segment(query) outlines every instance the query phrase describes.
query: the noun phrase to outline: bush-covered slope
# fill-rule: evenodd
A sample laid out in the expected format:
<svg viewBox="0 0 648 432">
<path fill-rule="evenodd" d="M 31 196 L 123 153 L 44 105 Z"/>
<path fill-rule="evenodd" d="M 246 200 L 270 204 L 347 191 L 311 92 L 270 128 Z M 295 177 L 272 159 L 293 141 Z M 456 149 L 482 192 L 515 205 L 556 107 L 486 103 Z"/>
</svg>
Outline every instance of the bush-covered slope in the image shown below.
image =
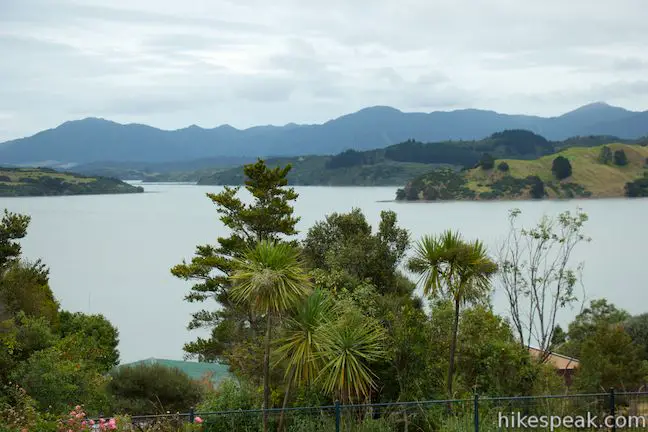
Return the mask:
<svg viewBox="0 0 648 432">
<path fill-rule="evenodd" d="M 458 172 L 431 172 L 413 179 L 402 189 L 398 191 L 397 198 L 401 200 L 474 199 L 514 199 L 547 198 L 602 197 L 640 196 L 647 192 L 645 178 L 648 167 L 648 147 L 644 146 L 613 143 L 595 147 L 572 147 L 559 152 L 532 160 L 517 160 L 513 159 L 495 160 L 493 168 L 485 169 L 478 167 Z M 571 167 L 571 174 L 560 180 L 553 168 L 555 159 L 560 156 L 568 160 Z M 621 165 L 615 157 L 624 153 L 627 163 Z"/>
</svg>

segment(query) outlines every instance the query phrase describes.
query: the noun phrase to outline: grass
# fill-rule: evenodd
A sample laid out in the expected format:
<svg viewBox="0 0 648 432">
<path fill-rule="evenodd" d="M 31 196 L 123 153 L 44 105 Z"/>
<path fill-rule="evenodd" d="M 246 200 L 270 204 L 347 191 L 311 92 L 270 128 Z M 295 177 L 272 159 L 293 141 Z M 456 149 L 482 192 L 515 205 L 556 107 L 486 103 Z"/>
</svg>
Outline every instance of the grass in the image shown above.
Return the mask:
<svg viewBox="0 0 648 432">
<path fill-rule="evenodd" d="M 495 161 L 495 168 L 502 161 L 507 162 L 510 168 L 506 173 L 500 171 L 496 168 L 489 170 L 478 168 L 473 169 L 466 172 L 467 187 L 479 193 L 491 191 L 490 185 L 507 175 L 521 179 L 531 176 L 538 176 L 547 186 L 553 183 L 554 187 L 546 187 L 547 194 L 551 198 L 558 198 L 565 197 L 560 186 L 570 183 L 582 186 L 587 191 L 591 193 L 591 197 L 616 197 L 623 196 L 625 184 L 642 177 L 646 168 L 645 164 L 648 157 L 648 147 L 616 143 L 606 144 L 612 151 L 623 150 L 627 156 L 628 164 L 624 166 L 617 166 L 612 163 L 604 164 L 598 161 L 602 146 L 592 147 L 574 147 L 566 149 L 560 152 L 533 160 L 515 160 L 507 159 Z M 553 160 L 560 155 L 565 157 L 570 161 L 572 168 L 572 175 L 561 181 L 554 178 L 551 169 Z"/>
<path fill-rule="evenodd" d="M 9 182 L 3 181 L 4 184 L 25 184 L 19 180 L 23 178 L 37 179 L 43 177 L 48 177 L 60 179 L 67 183 L 77 184 L 88 183 L 96 181 L 96 178 L 78 175 L 79 174 L 66 173 L 41 169 L 39 168 L 4 168 L 0 167 L 0 176 L 6 176 L 12 180 Z"/>
<path fill-rule="evenodd" d="M 144 192 L 142 188 L 134 186 L 113 178 L 88 176 L 66 172 L 60 172 L 46 168 L 0 168 L 0 196 L 5 197 L 28 196 L 46 196 L 69 195 L 128 193 Z"/>
</svg>

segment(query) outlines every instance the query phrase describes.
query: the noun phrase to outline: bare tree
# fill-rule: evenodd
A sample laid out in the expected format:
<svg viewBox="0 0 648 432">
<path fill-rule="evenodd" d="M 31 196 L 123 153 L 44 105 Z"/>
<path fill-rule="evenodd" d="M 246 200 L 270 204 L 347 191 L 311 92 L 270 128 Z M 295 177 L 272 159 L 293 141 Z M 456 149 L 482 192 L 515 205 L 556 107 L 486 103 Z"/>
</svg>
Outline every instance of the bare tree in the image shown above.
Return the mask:
<svg viewBox="0 0 648 432">
<path fill-rule="evenodd" d="M 580 283 L 584 263 L 571 264 L 572 251 L 579 243 L 592 241 L 583 234 L 583 226 L 589 217 L 579 208 L 574 215 L 568 211 L 561 213 L 555 218 L 544 216 L 534 228 L 526 229 L 518 226 L 518 217 L 522 211 L 518 209 L 512 209 L 509 213 L 509 233 L 499 250 L 499 278 L 508 298 L 510 317 L 520 342 L 525 348 L 534 344 L 543 354 L 541 361 L 545 361 L 551 350 L 558 311 L 578 301 L 575 292 L 576 285 Z"/>
</svg>

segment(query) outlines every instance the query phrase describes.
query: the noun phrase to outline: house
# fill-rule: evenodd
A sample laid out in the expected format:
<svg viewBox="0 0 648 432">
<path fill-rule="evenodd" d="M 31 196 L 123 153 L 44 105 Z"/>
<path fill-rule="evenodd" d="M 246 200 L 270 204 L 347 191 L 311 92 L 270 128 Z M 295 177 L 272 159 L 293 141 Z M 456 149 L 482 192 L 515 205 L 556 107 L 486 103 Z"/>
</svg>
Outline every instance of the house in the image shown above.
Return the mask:
<svg viewBox="0 0 648 432">
<path fill-rule="evenodd" d="M 546 356 L 545 363 L 553 366 L 564 379 L 566 385 L 570 386 L 577 368 L 579 367 L 579 360 L 577 359 L 560 354 L 551 352 Z M 541 350 L 530 346 L 528 349 L 531 356 L 537 360 L 546 354 Z"/>
<path fill-rule="evenodd" d="M 223 364 L 215 363 L 171 360 L 151 358 L 120 365 L 117 368 L 141 365 L 149 365 L 156 364 L 178 369 L 185 373 L 192 379 L 201 381 L 208 380 L 211 384 L 215 386 L 225 379 L 231 377 L 228 366 Z"/>
</svg>

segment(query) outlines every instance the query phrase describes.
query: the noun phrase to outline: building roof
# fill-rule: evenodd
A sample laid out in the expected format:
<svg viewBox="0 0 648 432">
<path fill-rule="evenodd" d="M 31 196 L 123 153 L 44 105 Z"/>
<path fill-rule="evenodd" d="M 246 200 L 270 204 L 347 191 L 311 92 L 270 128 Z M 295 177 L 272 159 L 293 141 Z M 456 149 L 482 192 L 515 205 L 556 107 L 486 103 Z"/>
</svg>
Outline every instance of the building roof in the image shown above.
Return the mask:
<svg viewBox="0 0 648 432">
<path fill-rule="evenodd" d="M 178 369 L 185 373 L 191 378 L 196 380 L 209 379 L 213 384 L 217 384 L 224 379 L 231 376 L 227 365 L 216 363 L 184 361 L 151 358 L 120 365 L 117 367 L 127 367 L 141 365 L 148 365 L 157 364 L 172 368 Z"/>
<path fill-rule="evenodd" d="M 579 364 L 580 363 L 578 359 L 573 358 L 560 354 L 551 352 L 546 359 L 546 363 L 550 364 L 557 369 L 562 370 L 572 370 L 578 368 Z M 537 348 L 529 347 L 529 352 L 532 356 L 536 358 L 540 357 L 543 353 L 543 351 Z"/>
</svg>

